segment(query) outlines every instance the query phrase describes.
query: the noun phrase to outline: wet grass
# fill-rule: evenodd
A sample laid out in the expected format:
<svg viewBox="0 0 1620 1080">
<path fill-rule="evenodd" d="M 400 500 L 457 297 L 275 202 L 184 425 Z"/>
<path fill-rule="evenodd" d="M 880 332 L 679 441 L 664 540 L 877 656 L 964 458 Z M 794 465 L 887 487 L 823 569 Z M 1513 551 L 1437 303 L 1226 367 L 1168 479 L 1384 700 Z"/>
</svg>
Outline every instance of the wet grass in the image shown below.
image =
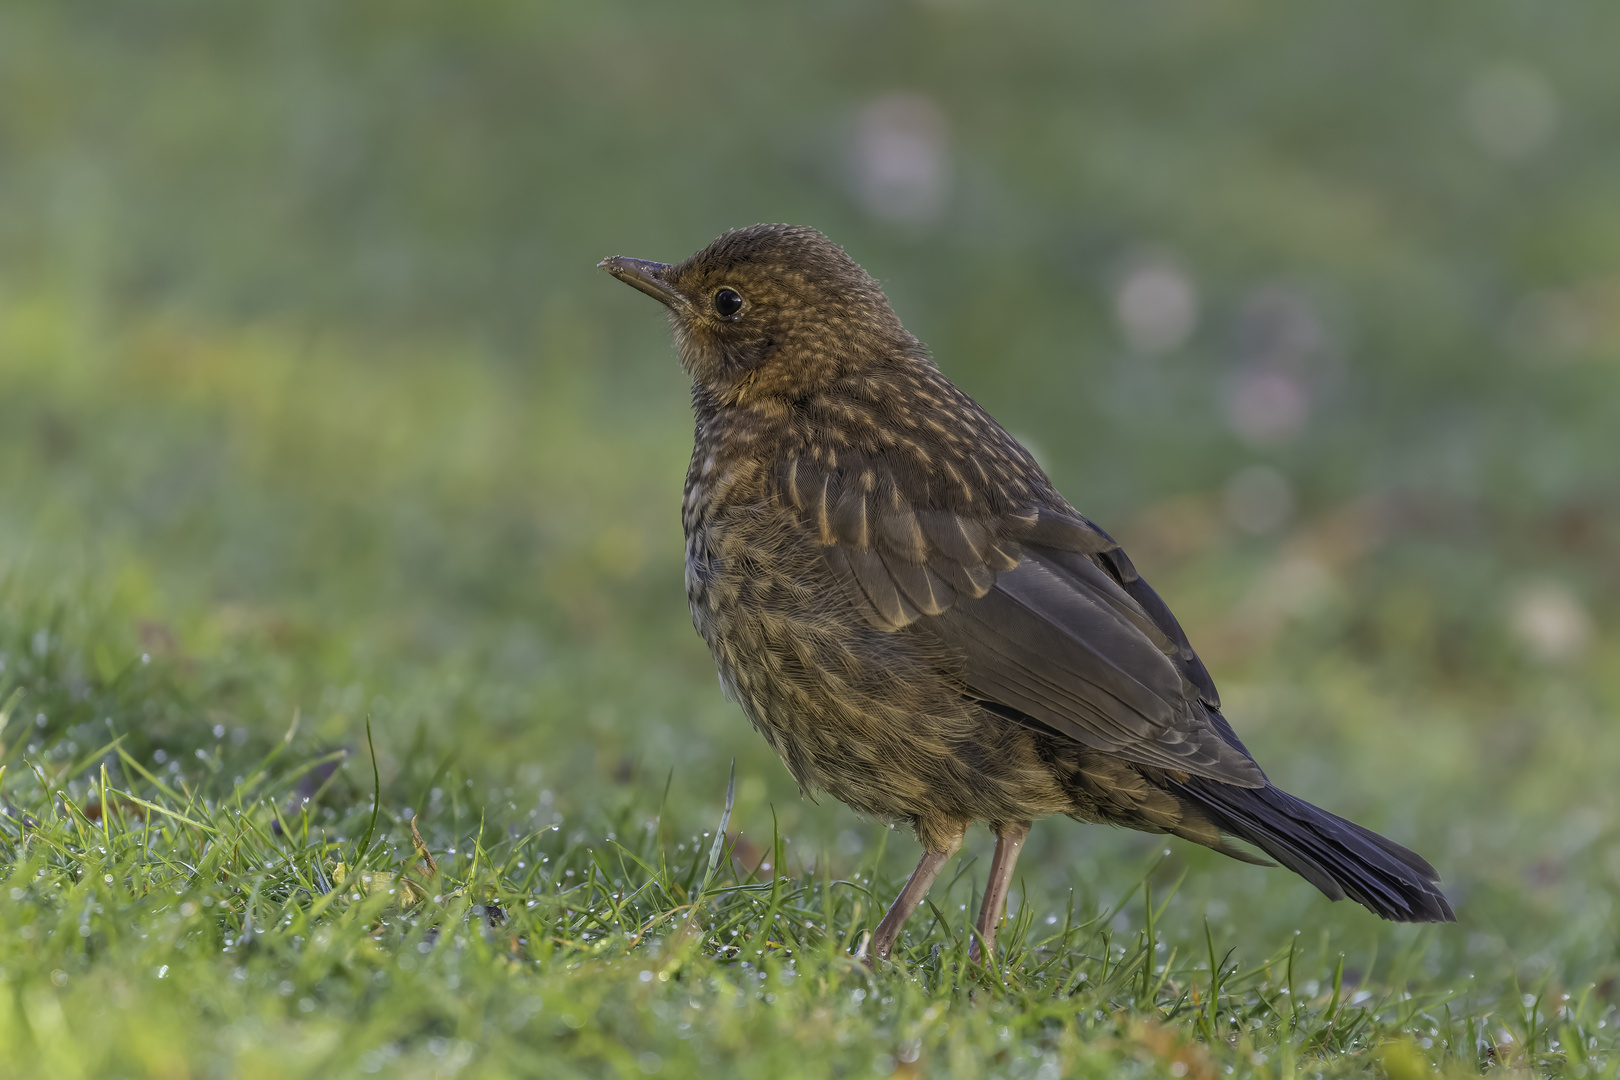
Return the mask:
<svg viewBox="0 0 1620 1080">
<path fill-rule="evenodd" d="M 797 851 L 779 830 L 759 844 L 735 830 L 736 778 L 714 820 L 667 810 L 680 776 L 565 816 L 538 805 L 521 813 L 510 789 L 486 787 L 421 738 L 384 786 L 369 746 L 325 749 L 301 727 L 240 738 L 199 718 L 191 735 L 154 752 L 140 729 L 154 710 L 202 716 L 211 708 L 202 666 L 124 654 L 97 675 L 68 614 L 33 620 L 11 581 L 0 632 L 6 671 L 0 901 L 0 1029 L 13 1075 L 693 1075 L 1291 1076 L 1475 1074 L 1482 1069 L 1616 1076 L 1613 985 L 1569 984 L 1560 970 L 1521 986 L 1512 965 L 1435 975 L 1436 930 L 1405 933 L 1391 952 L 1348 956 L 1330 930 L 1276 925 L 1268 951 L 1250 953 L 1174 904 L 1180 880 L 1157 848 L 1115 874 L 1121 890 L 1019 899 L 992 968 L 968 962 L 975 862 L 964 857 L 907 930 L 893 964 L 871 972 L 857 958 L 865 935 L 902 879 L 880 845 L 857 860 Z"/>
</svg>

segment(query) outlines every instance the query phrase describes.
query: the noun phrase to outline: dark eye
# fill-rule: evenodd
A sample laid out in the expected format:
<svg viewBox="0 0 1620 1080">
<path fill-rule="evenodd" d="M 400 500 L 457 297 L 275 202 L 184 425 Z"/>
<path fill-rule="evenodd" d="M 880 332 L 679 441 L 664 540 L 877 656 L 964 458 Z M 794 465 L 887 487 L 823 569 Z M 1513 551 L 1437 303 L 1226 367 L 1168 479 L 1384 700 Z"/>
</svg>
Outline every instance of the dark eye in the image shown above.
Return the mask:
<svg viewBox="0 0 1620 1080">
<path fill-rule="evenodd" d="M 723 288 L 716 293 L 713 301 L 716 312 L 724 318 L 733 318 L 742 309 L 744 302 L 740 294 L 729 288 Z"/>
</svg>

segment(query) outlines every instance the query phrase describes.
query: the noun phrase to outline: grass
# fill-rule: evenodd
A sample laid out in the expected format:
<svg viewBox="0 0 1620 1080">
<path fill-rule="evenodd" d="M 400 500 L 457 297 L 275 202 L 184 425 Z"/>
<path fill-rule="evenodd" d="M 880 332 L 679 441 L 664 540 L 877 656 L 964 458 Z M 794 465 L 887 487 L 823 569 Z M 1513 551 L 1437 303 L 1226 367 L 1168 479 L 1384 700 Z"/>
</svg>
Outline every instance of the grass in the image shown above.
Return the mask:
<svg viewBox="0 0 1620 1080">
<path fill-rule="evenodd" d="M 716 1075 L 1291 1076 L 1475 1074 L 1482 1068 L 1616 1076 L 1613 986 L 1567 985 L 1555 973 L 1521 986 L 1508 968 L 1478 971 L 1472 980 L 1434 976 L 1435 931 L 1410 932 L 1386 955 L 1347 956 L 1330 933 L 1283 932 L 1268 952 L 1245 955 L 1210 926 L 1170 912 L 1177 882 L 1157 888 L 1168 851 L 1129 872 L 1138 883 L 1111 896 L 1072 892 L 1062 906 L 1016 904 L 998 963 L 986 970 L 967 961 L 975 865 L 965 859 L 910 926 L 893 967 L 871 973 L 852 955 L 899 883 L 879 849 L 836 874 L 827 852 L 801 858 L 779 831 L 758 847 L 729 829 L 736 783 L 707 831 L 635 796 L 570 818 L 536 809 L 525 813 L 427 756 L 407 757 L 387 790 L 366 754 L 316 753 L 296 723 L 264 750 L 216 729 L 189 752 L 144 763 L 130 749 L 150 708 L 207 709 L 188 695 L 198 677 L 132 656 L 94 677 L 77 641 L 7 618 L 2 637 L 12 687 L 7 698 L 0 932 L 6 989 L 0 1029 L 12 1075 L 92 1076 L 485 1075 Z M 35 709 L 59 718 L 48 734 L 27 732 Z"/>
<path fill-rule="evenodd" d="M 871 973 L 851 954 L 898 883 L 879 852 L 837 877 L 825 852 L 803 863 L 778 831 L 761 853 L 727 830 L 736 790 L 709 831 L 688 832 L 648 802 L 566 819 L 556 814 L 512 814 L 439 768 L 416 815 L 336 768 L 346 751 L 309 756 L 295 724 L 263 754 L 224 736 L 149 768 L 125 748 L 144 708 L 182 703 L 186 680 L 132 656 L 109 678 L 77 682 L 85 660 L 71 641 L 20 638 L 12 621 L 4 629 L 14 689 L 6 699 L 5 732 L 29 729 L 24 705 L 67 709 L 54 738 L 7 742 L 0 925 L 8 997 L 0 1018 L 12 1075 L 560 1075 L 1192 1075 L 1420 1075 L 1474 1075 L 1481 1067 L 1611 1077 L 1618 1072 L 1612 990 L 1547 981 L 1519 987 L 1505 971 L 1462 982 L 1426 976 L 1435 933 L 1412 933 L 1394 954 L 1348 959 L 1329 934 L 1286 933 L 1269 955 L 1242 955 L 1205 925 L 1165 919 L 1175 887 L 1155 892 L 1156 855 L 1134 888 L 1109 898 L 1072 894 L 1061 910 L 1018 904 L 999 963 L 985 971 L 966 960 L 973 864 L 965 860 L 910 927 L 893 967 Z M 403 763 L 404 774 L 428 772 L 427 758 Z"/>
<path fill-rule="evenodd" d="M 1464 902 L 1462 928 L 1387 928 L 1353 912 L 1333 927 L 1309 898 L 1298 921 L 1273 896 L 1300 888 L 1273 870 L 1251 908 L 1233 921 L 1201 885 L 1210 861 L 1150 844 L 1118 848 L 1101 881 L 1023 882 L 995 968 L 969 965 L 966 937 L 981 880 L 970 856 L 956 863 L 907 931 L 893 967 L 870 973 L 854 956 L 905 873 L 911 842 L 873 828 L 863 853 L 776 828 L 750 837 L 737 778 L 705 793 L 683 768 L 615 783 L 589 776 L 567 814 L 532 766 L 514 778 L 496 749 L 427 722 L 375 724 L 360 714 L 337 724 L 294 716 L 280 733 L 249 710 L 331 647 L 300 644 L 219 649 L 211 656 L 143 652 L 112 592 L 65 601 L 13 571 L 0 604 L 3 722 L 0 1033 L 12 1075 L 583 1075 L 1000 1075 L 1004 1077 L 1292 1075 L 1476 1075 L 1479 1070 L 1617 1076 L 1614 962 L 1609 928 L 1582 926 L 1533 966 L 1520 952 L 1537 933 L 1536 898 L 1520 886 L 1506 904 L 1525 924 L 1480 947 L 1500 898 Z M 321 695 L 334 717 L 353 692 Z"/>
</svg>

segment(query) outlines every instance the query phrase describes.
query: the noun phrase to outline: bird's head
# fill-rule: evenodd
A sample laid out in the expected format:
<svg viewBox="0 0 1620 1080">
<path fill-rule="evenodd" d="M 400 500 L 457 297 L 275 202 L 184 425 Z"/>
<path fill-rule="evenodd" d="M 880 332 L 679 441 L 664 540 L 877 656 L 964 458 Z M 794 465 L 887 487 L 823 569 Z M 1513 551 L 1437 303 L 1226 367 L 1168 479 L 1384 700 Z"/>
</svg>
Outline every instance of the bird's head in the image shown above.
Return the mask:
<svg viewBox="0 0 1620 1080">
<path fill-rule="evenodd" d="M 682 364 L 694 382 L 727 403 L 795 400 L 816 392 L 839 378 L 875 365 L 924 354 L 921 345 L 904 330 L 878 284 L 838 246 L 812 227 L 763 224 L 726 233 L 681 263 L 667 264 L 615 256 L 599 264 L 613 276 L 662 302 L 669 311 Z"/>
</svg>

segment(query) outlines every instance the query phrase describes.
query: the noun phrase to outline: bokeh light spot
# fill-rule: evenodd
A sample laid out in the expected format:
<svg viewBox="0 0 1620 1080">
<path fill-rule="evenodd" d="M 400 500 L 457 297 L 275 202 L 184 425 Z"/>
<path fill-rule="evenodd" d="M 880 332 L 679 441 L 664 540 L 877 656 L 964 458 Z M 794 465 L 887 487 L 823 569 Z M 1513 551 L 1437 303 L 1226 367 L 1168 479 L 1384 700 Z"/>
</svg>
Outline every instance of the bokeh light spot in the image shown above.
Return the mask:
<svg viewBox="0 0 1620 1080">
<path fill-rule="evenodd" d="M 913 93 L 896 93 L 877 98 L 860 109 L 848 160 L 849 182 L 857 202 L 872 217 L 891 223 L 917 225 L 932 223 L 942 215 L 948 201 L 950 181 L 949 123 L 942 109 L 929 96 Z"/>
<path fill-rule="evenodd" d="M 1251 368 L 1238 372 L 1228 385 L 1224 403 L 1227 423 L 1234 434 L 1246 443 L 1258 446 L 1273 445 L 1290 440 L 1300 432 L 1309 416 L 1310 404 L 1305 388 L 1297 377 L 1288 372 Z"/>
<path fill-rule="evenodd" d="M 1543 663 L 1558 664 L 1576 661 L 1586 650 L 1593 632 L 1592 620 L 1580 600 L 1564 586 L 1550 582 L 1538 582 L 1523 586 L 1514 596 L 1509 613 L 1511 627 L 1520 644 L 1532 658 Z"/>
<path fill-rule="evenodd" d="M 1558 121 L 1558 98 L 1551 85 L 1538 73 L 1521 65 L 1503 64 L 1488 69 L 1477 76 L 1467 89 L 1464 102 L 1464 113 L 1471 131 L 1482 148 L 1495 157 L 1508 160 L 1526 157 L 1543 147 L 1555 132 Z"/>
<path fill-rule="evenodd" d="M 1182 345 L 1196 329 L 1199 312 L 1199 300 L 1195 285 L 1184 271 L 1167 257 L 1154 257 L 1141 262 L 1126 273 L 1120 281 L 1114 295 L 1114 310 L 1122 335 L 1135 351 L 1151 354 L 1167 352 Z"/>
</svg>

